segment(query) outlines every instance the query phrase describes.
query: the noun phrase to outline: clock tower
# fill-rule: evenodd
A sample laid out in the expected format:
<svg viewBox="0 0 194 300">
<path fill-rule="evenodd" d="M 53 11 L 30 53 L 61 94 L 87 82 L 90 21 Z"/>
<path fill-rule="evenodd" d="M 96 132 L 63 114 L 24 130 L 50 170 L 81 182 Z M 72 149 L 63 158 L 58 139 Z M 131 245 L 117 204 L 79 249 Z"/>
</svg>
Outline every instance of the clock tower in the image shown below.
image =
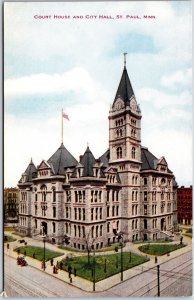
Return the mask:
<svg viewBox="0 0 194 300">
<path fill-rule="evenodd" d="M 121 198 L 121 229 L 127 236 L 130 241 L 130 232 L 132 229 L 132 224 L 136 226 L 138 231 L 141 223 L 137 220 L 140 215 L 140 179 L 141 157 L 141 112 L 134 93 L 126 68 L 126 54 L 124 54 L 124 68 L 114 101 L 109 113 L 109 144 L 110 154 L 109 165 L 114 167 L 118 170 L 122 185 Z"/>
</svg>

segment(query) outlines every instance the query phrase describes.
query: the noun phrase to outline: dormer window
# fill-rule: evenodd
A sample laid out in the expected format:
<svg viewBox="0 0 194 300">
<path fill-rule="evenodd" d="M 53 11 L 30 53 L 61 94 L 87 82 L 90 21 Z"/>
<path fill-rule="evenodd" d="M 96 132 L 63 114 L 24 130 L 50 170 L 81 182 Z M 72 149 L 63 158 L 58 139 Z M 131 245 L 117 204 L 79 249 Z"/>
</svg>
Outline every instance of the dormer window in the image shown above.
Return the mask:
<svg viewBox="0 0 194 300">
<path fill-rule="evenodd" d="M 147 185 L 147 178 L 144 178 L 144 185 Z"/>
</svg>

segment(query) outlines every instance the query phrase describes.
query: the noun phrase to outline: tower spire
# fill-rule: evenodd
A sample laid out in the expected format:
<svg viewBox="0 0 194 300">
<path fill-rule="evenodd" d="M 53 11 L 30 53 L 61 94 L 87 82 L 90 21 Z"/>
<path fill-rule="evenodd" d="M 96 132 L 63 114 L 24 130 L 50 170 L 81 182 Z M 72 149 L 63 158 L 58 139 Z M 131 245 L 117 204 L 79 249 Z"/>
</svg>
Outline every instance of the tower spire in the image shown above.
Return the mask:
<svg viewBox="0 0 194 300">
<path fill-rule="evenodd" d="M 126 57 L 127 53 L 125 53 L 127 52 L 123 53 L 124 57 L 124 68 L 126 68 Z"/>
</svg>

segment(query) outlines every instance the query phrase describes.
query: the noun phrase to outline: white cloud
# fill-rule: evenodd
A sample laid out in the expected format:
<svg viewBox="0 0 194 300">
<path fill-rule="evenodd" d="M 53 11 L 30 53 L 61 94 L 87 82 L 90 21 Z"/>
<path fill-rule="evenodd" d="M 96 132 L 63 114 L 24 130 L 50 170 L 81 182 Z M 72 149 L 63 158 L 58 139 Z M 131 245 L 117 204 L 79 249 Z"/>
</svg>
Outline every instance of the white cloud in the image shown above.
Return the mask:
<svg viewBox="0 0 194 300">
<path fill-rule="evenodd" d="M 167 75 L 162 77 L 161 82 L 161 83 L 164 87 L 168 87 L 174 89 L 181 88 L 179 87 L 191 86 L 192 78 L 192 69 L 187 69 L 185 70 L 179 70 L 172 74 Z"/>
<path fill-rule="evenodd" d="M 143 144 L 158 158 L 162 157 L 160 156 L 165 156 L 169 167 L 174 174 L 179 185 L 190 184 L 192 183 L 192 168 L 193 164 L 192 157 L 192 138 L 191 134 L 182 133 L 179 131 L 171 130 L 170 128 L 167 130 L 163 130 L 163 128 L 159 129 L 157 127 L 157 130 L 153 130 L 147 134 L 145 142 L 147 144 Z"/>
<path fill-rule="evenodd" d="M 139 90 L 137 90 L 136 95 L 137 95 L 140 102 L 145 102 L 149 103 L 158 109 L 161 108 L 178 105 L 182 106 L 186 106 L 192 103 L 192 99 L 191 94 L 187 91 L 183 91 L 177 95 L 178 94 L 171 94 L 152 88 L 143 88 Z"/>
<path fill-rule="evenodd" d="M 85 92 L 90 93 L 94 91 L 96 87 L 96 82 L 94 82 L 86 70 L 82 68 L 75 68 L 63 74 L 55 74 L 51 75 L 47 74 L 33 74 L 29 76 L 19 77 L 21 78 L 9 79 L 5 80 L 5 96 L 30 95 L 37 94 L 41 94 L 58 93 L 70 91 L 80 91 L 80 90 Z"/>
</svg>

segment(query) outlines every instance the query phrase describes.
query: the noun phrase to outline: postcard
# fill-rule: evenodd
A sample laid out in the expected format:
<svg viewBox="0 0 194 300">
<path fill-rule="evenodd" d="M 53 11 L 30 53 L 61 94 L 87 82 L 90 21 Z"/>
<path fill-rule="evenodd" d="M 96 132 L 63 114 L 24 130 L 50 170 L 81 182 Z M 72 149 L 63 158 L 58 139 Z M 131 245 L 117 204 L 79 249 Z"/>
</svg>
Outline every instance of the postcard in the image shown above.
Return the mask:
<svg viewBox="0 0 194 300">
<path fill-rule="evenodd" d="M 4 2 L 4 221 L 3 287 L 1 295 L 5 297 L 66 297 L 143 297 L 192 296 L 192 108 L 191 1 L 102 1 L 96 2 Z"/>
</svg>

